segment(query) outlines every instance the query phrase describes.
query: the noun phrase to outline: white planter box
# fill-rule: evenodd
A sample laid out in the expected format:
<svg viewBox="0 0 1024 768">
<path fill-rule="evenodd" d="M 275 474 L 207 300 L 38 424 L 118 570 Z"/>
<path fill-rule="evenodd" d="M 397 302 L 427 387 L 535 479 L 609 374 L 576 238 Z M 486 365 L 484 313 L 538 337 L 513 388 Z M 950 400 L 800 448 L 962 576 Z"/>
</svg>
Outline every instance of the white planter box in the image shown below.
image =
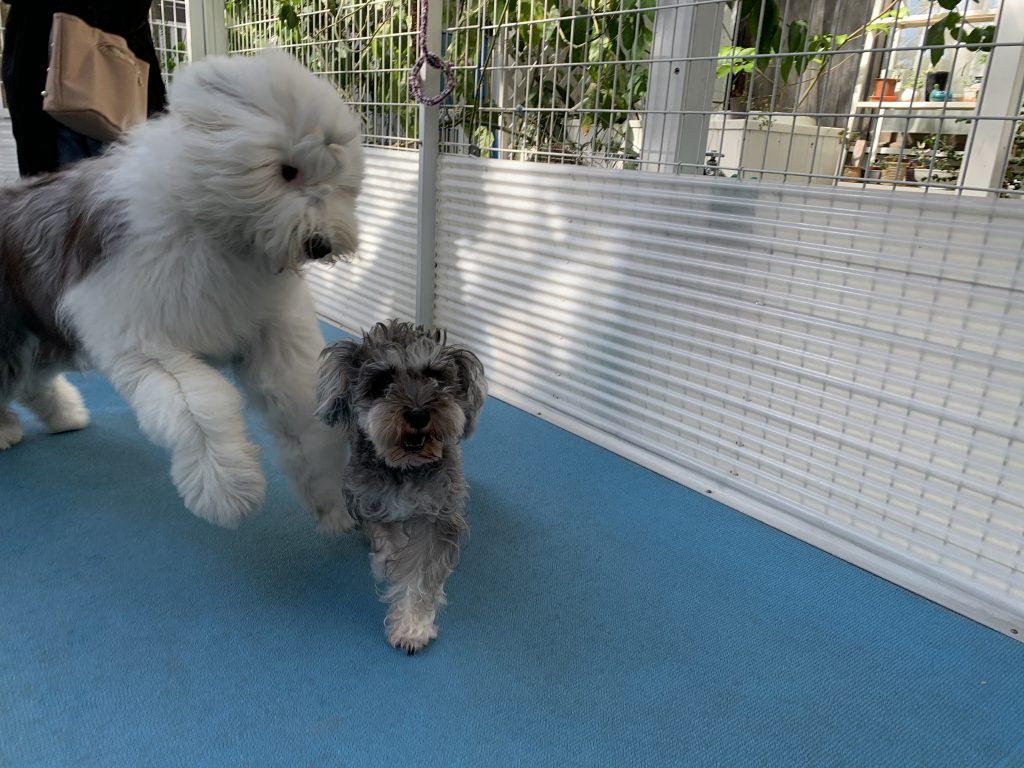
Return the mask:
<svg viewBox="0 0 1024 768">
<path fill-rule="evenodd" d="M 843 143 L 843 128 L 818 127 L 812 118 L 805 117 L 756 115 L 734 118 L 721 114 L 713 114 L 710 118 L 707 150 L 724 153 L 718 162 L 726 176 L 775 182 L 790 180 L 804 180 L 805 175 L 832 177 L 839 174 Z M 812 183 L 833 184 L 832 178 L 814 178 Z"/>
</svg>

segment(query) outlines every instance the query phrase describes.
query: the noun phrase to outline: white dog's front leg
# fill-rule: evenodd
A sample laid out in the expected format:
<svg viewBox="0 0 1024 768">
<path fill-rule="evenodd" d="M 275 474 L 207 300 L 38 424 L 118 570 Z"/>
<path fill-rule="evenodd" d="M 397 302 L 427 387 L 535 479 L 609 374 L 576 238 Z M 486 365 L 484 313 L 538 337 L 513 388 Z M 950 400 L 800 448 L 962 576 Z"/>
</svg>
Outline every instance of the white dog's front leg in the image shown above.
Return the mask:
<svg viewBox="0 0 1024 768">
<path fill-rule="evenodd" d="M 342 488 L 343 477 L 349 455 L 348 441 L 342 430 L 332 429 L 315 419 L 315 392 L 318 358 L 324 343 L 310 307 L 309 313 L 276 319 L 274 326 L 265 329 L 259 341 L 237 368 L 239 377 L 254 406 L 262 412 L 276 440 L 286 472 L 306 506 L 316 517 L 319 531 L 326 534 L 338 534 L 352 529 L 356 523 L 347 510 Z"/>
<path fill-rule="evenodd" d="M 143 432 L 156 443 L 172 451 L 172 478 L 188 509 L 196 515 L 221 526 L 232 527 L 259 508 L 264 499 L 265 481 L 258 459 L 258 448 L 246 437 L 240 394 L 224 376 L 192 355 L 176 352 L 156 354 L 131 353 L 118 356 L 104 371 L 134 409 Z"/>
</svg>

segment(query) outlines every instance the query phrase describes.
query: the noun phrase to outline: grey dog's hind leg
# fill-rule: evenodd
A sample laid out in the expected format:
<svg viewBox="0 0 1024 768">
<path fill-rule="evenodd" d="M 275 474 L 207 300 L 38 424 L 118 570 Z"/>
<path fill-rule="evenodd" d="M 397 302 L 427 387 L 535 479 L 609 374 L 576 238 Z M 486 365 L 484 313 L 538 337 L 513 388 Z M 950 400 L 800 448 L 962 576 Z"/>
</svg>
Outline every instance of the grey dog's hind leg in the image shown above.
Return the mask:
<svg viewBox="0 0 1024 768">
<path fill-rule="evenodd" d="M 60 373 L 61 362 L 67 357 L 57 345 L 40 341 L 39 337 L 30 333 L 17 309 L 12 295 L 0 286 L 0 451 L 9 447 L 21 440 L 22 432 L 17 415 L 8 407 L 15 398 L 32 411 L 46 426 L 51 433 L 80 429 L 88 424 L 88 415 L 78 391 Z"/>
<path fill-rule="evenodd" d="M 0 450 L 4 450 L 18 443 L 22 437 L 22 430 L 18 417 L 8 406 L 14 398 L 27 372 L 26 368 L 30 358 L 28 350 L 29 336 L 13 309 L 13 299 L 0 283 Z"/>
</svg>

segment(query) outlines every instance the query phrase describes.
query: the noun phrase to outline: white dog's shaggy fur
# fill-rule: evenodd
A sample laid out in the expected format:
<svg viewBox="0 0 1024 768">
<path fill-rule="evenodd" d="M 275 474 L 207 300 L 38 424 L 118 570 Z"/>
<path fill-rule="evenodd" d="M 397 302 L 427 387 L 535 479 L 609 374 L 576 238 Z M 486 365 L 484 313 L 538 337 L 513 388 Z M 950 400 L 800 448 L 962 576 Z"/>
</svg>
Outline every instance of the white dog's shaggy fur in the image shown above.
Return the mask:
<svg viewBox="0 0 1024 768">
<path fill-rule="evenodd" d="M 343 436 L 314 419 L 317 357 L 323 345 L 309 295 L 298 270 L 309 259 L 322 259 L 352 252 L 358 244 L 354 207 L 364 168 L 357 119 L 329 85 L 282 52 L 268 51 L 254 57 L 207 58 L 175 74 L 168 114 L 139 126 L 105 155 L 56 174 L 0 188 L 0 450 L 18 442 L 22 431 L 9 402 L 18 398 L 54 432 L 84 428 L 89 418 L 77 391 L 60 374 L 69 367 L 91 365 L 102 371 L 131 405 L 145 434 L 172 452 L 172 478 L 189 510 L 214 523 L 232 527 L 262 504 L 265 486 L 255 446 L 246 435 L 240 393 L 214 366 L 228 364 L 276 437 L 287 473 L 324 531 L 342 531 L 351 527 L 340 484 L 348 454 Z"/>
</svg>

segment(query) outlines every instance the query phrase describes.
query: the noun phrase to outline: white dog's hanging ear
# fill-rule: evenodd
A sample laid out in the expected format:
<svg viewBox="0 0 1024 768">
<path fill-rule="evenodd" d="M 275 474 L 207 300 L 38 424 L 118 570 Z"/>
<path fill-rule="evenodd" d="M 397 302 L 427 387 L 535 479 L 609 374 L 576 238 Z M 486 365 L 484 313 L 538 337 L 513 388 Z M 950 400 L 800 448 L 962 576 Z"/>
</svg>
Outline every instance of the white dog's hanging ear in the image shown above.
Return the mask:
<svg viewBox="0 0 1024 768">
<path fill-rule="evenodd" d="M 487 386 L 483 365 L 476 355 L 465 348 L 456 346 L 450 349 L 459 372 L 463 409 L 466 417 L 466 421 L 462 437 L 469 437 L 475 429 L 477 418 L 481 410 L 487 394 Z"/>
<path fill-rule="evenodd" d="M 317 406 L 315 416 L 329 426 L 335 426 L 340 423 L 347 427 L 352 425 L 351 393 L 350 388 L 355 378 L 357 353 L 361 344 L 353 340 L 344 340 L 332 344 L 325 348 L 321 354 L 321 364 L 316 392 Z"/>
</svg>

